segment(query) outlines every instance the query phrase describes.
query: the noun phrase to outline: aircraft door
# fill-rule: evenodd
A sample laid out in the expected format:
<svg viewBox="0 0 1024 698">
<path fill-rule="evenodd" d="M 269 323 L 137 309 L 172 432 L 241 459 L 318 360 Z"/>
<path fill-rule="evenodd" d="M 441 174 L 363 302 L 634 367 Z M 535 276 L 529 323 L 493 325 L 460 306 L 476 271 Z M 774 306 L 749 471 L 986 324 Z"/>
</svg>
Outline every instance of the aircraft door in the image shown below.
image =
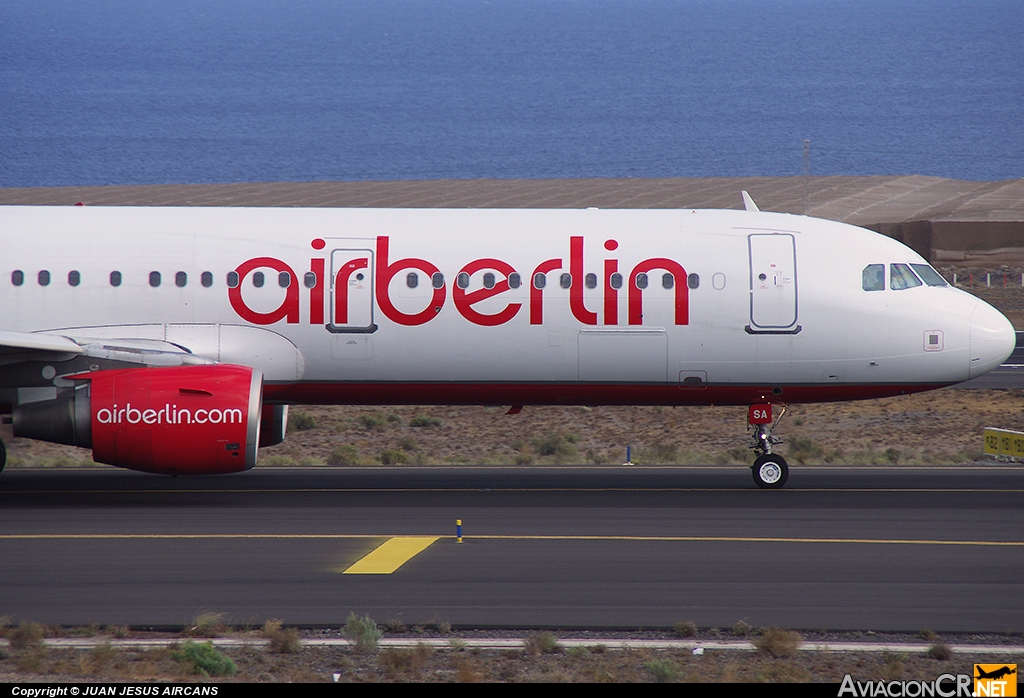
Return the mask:
<svg viewBox="0 0 1024 698">
<path fill-rule="evenodd" d="M 346 333 L 373 333 L 377 328 L 374 322 L 374 252 L 369 249 L 334 249 L 331 254 L 331 323 L 327 326 L 331 332 Z"/>
<path fill-rule="evenodd" d="M 748 236 L 750 261 L 750 324 L 746 329 L 751 334 L 796 334 L 801 328 L 797 325 L 798 313 L 797 276 L 795 246 L 795 238 L 792 234 L 772 233 L 768 234 L 752 234 Z"/>
</svg>

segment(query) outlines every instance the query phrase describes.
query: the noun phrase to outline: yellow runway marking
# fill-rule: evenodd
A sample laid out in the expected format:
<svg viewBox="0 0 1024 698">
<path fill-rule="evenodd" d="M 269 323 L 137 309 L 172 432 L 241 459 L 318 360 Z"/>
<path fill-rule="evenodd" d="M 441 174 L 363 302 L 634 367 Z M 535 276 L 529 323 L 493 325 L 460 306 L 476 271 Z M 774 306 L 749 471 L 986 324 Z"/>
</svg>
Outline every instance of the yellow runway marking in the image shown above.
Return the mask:
<svg viewBox="0 0 1024 698">
<path fill-rule="evenodd" d="M 433 544 L 439 538 L 413 537 L 392 537 L 365 556 L 343 571 L 343 574 L 391 574 L 411 559 Z"/>
<path fill-rule="evenodd" d="M 499 534 L 464 536 L 465 541 L 480 540 L 588 541 L 677 542 L 708 542 L 838 544 L 907 545 L 989 547 L 1024 547 L 1024 541 L 1006 541 L 922 539 L 834 538 L 729 536 L 640 536 L 618 535 L 530 535 Z M 411 551 L 399 566 L 440 539 L 455 540 L 455 536 L 390 536 L 386 534 L 55 534 L 0 534 L 0 541 L 11 540 L 257 540 L 356 540 L 388 538 L 389 540 L 368 555 L 364 560 L 380 551 L 382 556 L 393 546 L 397 549 L 404 547 Z"/>
</svg>

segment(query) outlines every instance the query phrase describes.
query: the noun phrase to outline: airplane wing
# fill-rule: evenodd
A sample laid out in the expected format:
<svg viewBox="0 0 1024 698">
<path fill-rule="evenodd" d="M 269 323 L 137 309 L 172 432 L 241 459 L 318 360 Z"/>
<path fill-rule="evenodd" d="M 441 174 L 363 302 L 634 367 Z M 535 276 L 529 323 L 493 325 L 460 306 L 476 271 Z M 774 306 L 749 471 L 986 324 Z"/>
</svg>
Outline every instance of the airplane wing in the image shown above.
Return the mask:
<svg viewBox="0 0 1024 698">
<path fill-rule="evenodd" d="M 58 328 L 37 332 L 0 331 L 0 366 L 32 361 L 71 361 L 61 373 L 77 373 L 96 365 L 105 368 L 119 368 L 136 366 L 151 367 L 229 363 L 250 366 L 262 372 L 268 381 L 296 381 L 302 377 L 305 367 L 304 359 L 295 345 L 280 334 L 266 329 L 234 325 L 179 323 L 173 324 L 121 325 Z M 97 359 L 101 361 L 91 362 L 85 359 Z"/>
<path fill-rule="evenodd" d="M 193 355 L 191 351 L 180 345 L 167 341 L 146 339 L 122 338 L 111 339 L 67 336 L 62 334 L 25 332 L 0 330 L 0 360 L 4 363 L 43 359 L 36 354 L 68 354 L 148 366 L 197 365 L 218 363 L 213 360 Z"/>
<path fill-rule="evenodd" d="M 81 354 L 85 351 L 81 346 L 71 339 L 61 335 L 0 330 L 0 354 L 25 353 L 36 351 Z"/>
</svg>

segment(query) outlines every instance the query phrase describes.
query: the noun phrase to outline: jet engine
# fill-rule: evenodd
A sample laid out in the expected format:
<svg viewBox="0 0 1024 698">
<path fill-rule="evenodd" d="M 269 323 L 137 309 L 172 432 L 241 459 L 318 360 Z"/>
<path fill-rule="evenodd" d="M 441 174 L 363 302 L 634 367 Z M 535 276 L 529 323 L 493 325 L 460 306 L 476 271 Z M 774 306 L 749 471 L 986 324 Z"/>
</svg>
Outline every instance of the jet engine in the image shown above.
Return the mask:
<svg viewBox="0 0 1024 698">
<path fill-rule="evenodd" d="M 11 413 L 15 436 L 92 448 L 94 461 L 140 471 L 167 474 L 208 474 L 237 472 L 255 466 L 261 418 L 262 374 L 249 367 L 226 364 L 95 371 L 68 377 L 78 383 L 71 392 L 56 399 L 16 405 Z"/>
</svg>

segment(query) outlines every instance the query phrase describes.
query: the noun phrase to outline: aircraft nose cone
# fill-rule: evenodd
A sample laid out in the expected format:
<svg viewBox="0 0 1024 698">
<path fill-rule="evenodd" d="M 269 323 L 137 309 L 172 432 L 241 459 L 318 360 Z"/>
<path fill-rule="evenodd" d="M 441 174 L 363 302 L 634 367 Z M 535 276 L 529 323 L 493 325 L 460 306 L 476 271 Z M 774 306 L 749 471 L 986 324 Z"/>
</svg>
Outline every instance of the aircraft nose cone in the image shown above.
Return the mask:
<svg viewBox="0 0 1024 698">
<path fill-rule="evenodd" d="M 1006 317 L 992 306 L 984 302 L 979 302 L 971 314 L 970 325 L 970 360 L 969 377 L 975 378 L 997 367 L 1006 361 L 1015 348 L 1016 336 L 1013 326 Z"/>
</svg>

